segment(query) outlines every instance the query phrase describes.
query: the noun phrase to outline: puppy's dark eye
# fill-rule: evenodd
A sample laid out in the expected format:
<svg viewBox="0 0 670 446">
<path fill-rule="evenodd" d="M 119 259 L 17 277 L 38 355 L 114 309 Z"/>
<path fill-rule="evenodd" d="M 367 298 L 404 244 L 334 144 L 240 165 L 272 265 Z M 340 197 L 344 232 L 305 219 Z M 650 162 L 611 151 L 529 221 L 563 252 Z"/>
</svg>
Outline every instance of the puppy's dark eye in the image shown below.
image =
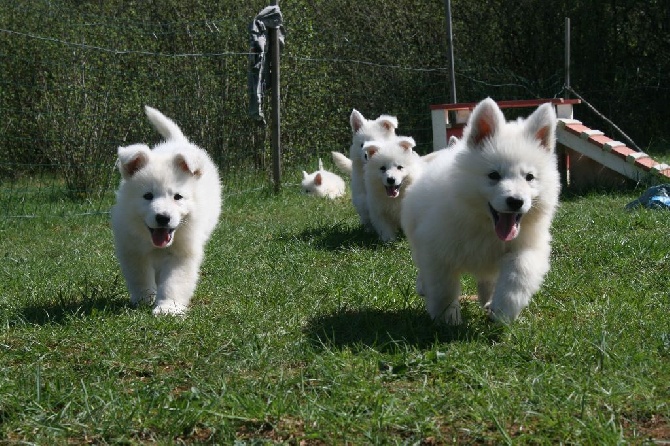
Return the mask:
<svg viewBox="0 0 670 446">
<path fill-rule="evenodd" d="M 174 196 L 174 200 L 178 201 L 182 199 L 183 197 L 183 196 L 179 194 L 175 194 Z"/>
<path fill-rule="evenodd" d="M 501 179 L 501 177 L 500 173 L 496 171 L 493 171 L 488 174 L 488 178 L 492 180 L 497 181 Z"/>
<path fill-rule="evenodd" d="M 398 171 L 399 170 L 403 170 L 404 167 L 402 166 L 397 166 Z"/>
<path fill-rule="evenodd" d="M 150 201 L 151 199 L 152 201 L 154 197 L 153 193 L 149 192 L 147 194 L 146 192 L 143 196 L 144 199 Z"/>
<path fill-rule="evenodd" d="M 535 177 L 532 173 L 528 173 L 525 178 L 527 182 L 528 181 L 529 182 L 535 179 Z"/>
<path fill-rule="evenodd" d="M 386 166 L 382 166 L 381 168 L 380 166 L 380 170 L 383 172 L 386 172 L 387 169 Z"/>
</svg>

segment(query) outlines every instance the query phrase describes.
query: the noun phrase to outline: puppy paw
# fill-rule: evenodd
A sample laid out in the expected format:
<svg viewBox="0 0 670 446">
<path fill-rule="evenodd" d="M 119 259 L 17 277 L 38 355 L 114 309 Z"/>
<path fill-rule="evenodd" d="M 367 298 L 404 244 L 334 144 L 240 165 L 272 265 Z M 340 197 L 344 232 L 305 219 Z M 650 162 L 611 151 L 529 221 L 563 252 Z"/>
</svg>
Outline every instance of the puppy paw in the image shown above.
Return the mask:
<svg viewBox="0 0 670 446">
<path fill-rule="evenodd" d="M 484 305 L 484 310 L 486 314 L 490 320 L 497 323 L 508 324 L 514 320 L 514 318 L 512 318 L 499 309 L 493 309 L 490 301 Z"/>
<path fill-rule="evenodd" d="M 187 310 L 186 306 L 176 304 L 172 302 L 162 302 L 164 303 L 157 304 L 152 311 L 152 314 L 155 316 L 167 315 L 176 316 L 184 316 Z"/>
<path fill-rule="evenodd" d="M 442 316 L 442 321 L 448 325 L 460 325 L 462 322 L 460 305 L 456 302 L 457 303 L 451 305 L 447 308 L 445 310 Z"/>
</svg>

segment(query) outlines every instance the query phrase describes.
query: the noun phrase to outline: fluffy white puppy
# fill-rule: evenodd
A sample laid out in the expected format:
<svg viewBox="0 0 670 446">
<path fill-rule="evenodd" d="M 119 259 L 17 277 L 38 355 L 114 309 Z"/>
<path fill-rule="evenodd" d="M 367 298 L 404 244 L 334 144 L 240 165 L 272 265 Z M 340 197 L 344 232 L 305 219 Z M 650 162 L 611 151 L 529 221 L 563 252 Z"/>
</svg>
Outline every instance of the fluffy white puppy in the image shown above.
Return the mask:
<svg viewBox="0 0 670 446">
<path fill-rule="evenodd" d="M 410 137 L 399 136 L 385 141 L 369 141 L 364 144 L 364 150 L 367 156 L 367 164 L 365 170 L 365 184 L 371 224 L 383 242 L 389 242 L 395 240 L 397 232 L 400 228 L 400 219 L 401 203 L 407 188 L 420 173 L 423 165 L 421 158 L 413 149 L 416 145 L 414 139 Z"/>
<path fill-rule="evenodd" d="M 317 197 L 323 197 L 333 199 L 343 196 L 346 188 L 344 180 L 335 173 L 325 170 L 321 159 L 319 157 L 318 164 L 318 170 L 310 174 L 302 170 L 303 179 L 301 183 L 302 191 L 306 194 Z"/>
<path fill-rule="evenodd" d="M 423 173 L 408 190 L 402 208 L 401 223 L 410 245 L 414 261 L 418 268 L 417 291 L 424 296 L 429 314 L 434 318 L 452 324 L 461 323 L 459 299 L 461 273 L 472 273 L 476 278 L 479 301 L 494 320 L 509 322 L 515 319 L 539 289 L 549 268 L 550 248 L 550 227 L 558 202 L 560 183 L 555 153 L 555 137 L 556 117 L 552 105 L 543 104 L 525 120 L 506 122 L 497 104 L 489 98 L 479 103 L 471 114 L 462 139 L 451 148 L 440 151 L 430 163 L 426 163 Z"/>
<path fill-rule="evenodd" d="M 149 121 L 166 140 L 151 149 L 143 143 L 118 148 L 118 166 L 122 178 L 111 213 L 111 220 L 117 258 L 129 289 L 131 304 L 155 300 L 153 314 L 183 314 L 187 309 L 197 284 L 200 266 L 204 257 L 204 248 L 218 221 L 221 208 L 221 187 L 217 169 L 206 152 L 188 141 L 175 123 L 153 108 L 147 106 L 145 110 Z"/>
<path fill-rule="evenodd" d="M 351 175 L 351 186 L 352 202 L 359 216 L 361 223 L 365 226 L 371 225 L 368 207 L 364 176 L 364 166 L 366 162 L 365 153 L 363 149 L 365 142 L 374 140 L 383 141 L 396 136 L 395 131 L 398 126 L 398 118 L 388 115 L 382 115 L 373 120 L 368 120 L 354 108 L 349 119 L 352 130 L 352 141 L 348 158 L 337 152 L 332 152 L 334 162 L 342 171 Z"/>
</svg>

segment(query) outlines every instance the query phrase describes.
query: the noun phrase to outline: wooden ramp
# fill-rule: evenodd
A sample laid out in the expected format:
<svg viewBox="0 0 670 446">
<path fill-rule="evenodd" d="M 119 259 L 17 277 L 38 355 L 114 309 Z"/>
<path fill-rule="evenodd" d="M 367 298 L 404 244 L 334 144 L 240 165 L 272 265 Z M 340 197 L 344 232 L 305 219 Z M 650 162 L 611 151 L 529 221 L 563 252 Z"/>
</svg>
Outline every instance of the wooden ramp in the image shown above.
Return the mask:
<svg viewBox="0 0 670 446">
<path fill-rule="evenodd" d="M 670 183 L 670 165 L 657 162 L 645 153 L 635 151 L 621 142 L 613 140 L 597 130 L 592 130 L 573 118 L 573 106 L 582 102 L 578 99 L 551 98 L 547 99 L 503 101 L 496 101 L 501 109 L 509 108 L 536 107 L 544 103 L 551 103 L 555 107 L 558 119 L 557 132 L 557 149 L 561 158 L 560 165 L 566 183 L 570 186 L 577 188 L 595 185 L 608 186 L 616 186 L 629 180 L 654 184 Z M 433 137 L 433 150 L 438 150 L 447 146 L 448 139 L 452 136 L 461 137 L 463 129 L 471 112 L 477 103 L 445 104 L 431 105 Z"/>
<path fill-rule="evenodd" d="M 557 143 L 563 146 L 565 157 L 564 164 L 568 183 L 577 186 L 588 186 L 592 184 L 599 184 L 609 186 L 617 184 L 616 174 L 637 182 L 656 184 L 670 182 L 670 165 L 657 162 L 645 153 L 631 149 L 621 142 L 611 139 L 598 130 L 593 130 L 585 126 L 580 121 L 564 118 L 558 120 L 557 133 Z"/>
</svg>

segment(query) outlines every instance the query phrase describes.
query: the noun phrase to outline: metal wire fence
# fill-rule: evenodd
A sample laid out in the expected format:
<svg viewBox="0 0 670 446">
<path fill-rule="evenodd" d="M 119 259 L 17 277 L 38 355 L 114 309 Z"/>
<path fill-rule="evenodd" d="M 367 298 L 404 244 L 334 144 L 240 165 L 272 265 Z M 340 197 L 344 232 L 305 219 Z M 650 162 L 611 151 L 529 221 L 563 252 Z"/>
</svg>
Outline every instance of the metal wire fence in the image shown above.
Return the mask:
<svg viewBox="0 0 670 446">
<path fill-rule="evenodd" d="M 20 2 L 0 1 L 0 129 L 0 217 L 107 212 L 119 180 L 114 165 L 117 147 L 138 142 L 155 143 L 160 139 L 144 118 L 142 107 L 147 103 L 175 120 L 192 141 L 209 151 L 220 169 L 226 195 L 270 186 L 270 128 L 248 118 L 248 24 L 266 4 L 256 0 L 233 6 L 223 1 L 204 16 L 184 12 L 190 9 L 174 1 L 172 16 L 153 3 L 143 9 L 126 6 L 118 15 L 106 3 L 82 5 L 74 12 L 67 2 L 50 1 Z M 297 2 L 286 7 L 287 41 L 282 57 L 281 81 L 283 173 L 287 189 L 298 184 L 301 170 L 314 170 L 319 156 L 331 170 L 330 150 L 347 151 L 350 140 L 349 114 L 354 107 L 370 118 L 385 113 L 399 116 L 400 134 L 413 136 L 423 154 L 433 148 L 429 105 L 447 102 L 449 94 L 443 9 L 441 3 L 414 5 L 412 21 L 395 19 L 397 30 L 376 29 L 380 25 L 364 3 L 352 8 L 346 21 L 328 21 L 330 3 Z M 556 97 L 563 93 L 562 60 L 533 80 L 493 63 L 485 68 L 460 59 L 457 64 L 458 99 L 473 101 L 488 96 L 501 99 Z M 313 27 L 313 17 L 322 21 L 318 30 Z"/>
<path fill-rule="evenodd" d="M 64 16 L 65 4 L 46 2 L 17 6 L 4 2 L 11 11 L 5 14 L 0 33 L 5 50 L 1 53 L 0 102 L 0 216 L 28 216 L 60 209 L 79 213 L 106 212 L 119 178 L 114 167 L 116 147 L 137 142 L 155 143 L 159 139 L 142 114 L 142 105 L 150 104 L 174 119 L 192 141 L 209 151 L 220 169 L 226 193 L 235 193 L 269 184 L 269 128 L 247 117 L 248 30 L 254 9 L 248 8 L 246 16 L 153 23 L 145 16 L 132 20 L 86 14 Z M 364 54 L 359 61 L 314 56 L 314 51 L 302 52 L 290 44 L 282 56 L 283 158 L 284 174 L 287 188 L 298 182 L 300 169 L 313 170 L 318 156 L 328 164 L 330 150 L 347 150 L 349 134 L 348 116 L 354 106 L 367 114 L 395 113 L 413 117 L 403 129 L 409 134 L 418 130 L 430 135 L 427 103 L 420 103 L 420 111 L 405 101 L 411 87 L 399 87 L 389 100 L 381 100 L 388 85 L 406 84 L 403 79 L 423 77 L 425 83 L 442 84 L 444 71 L 366 62 Z M 368 88 L 380 79 L 378 91 Z M 425 148 L 431 143 L 423 137 Z"/>
</svg>

